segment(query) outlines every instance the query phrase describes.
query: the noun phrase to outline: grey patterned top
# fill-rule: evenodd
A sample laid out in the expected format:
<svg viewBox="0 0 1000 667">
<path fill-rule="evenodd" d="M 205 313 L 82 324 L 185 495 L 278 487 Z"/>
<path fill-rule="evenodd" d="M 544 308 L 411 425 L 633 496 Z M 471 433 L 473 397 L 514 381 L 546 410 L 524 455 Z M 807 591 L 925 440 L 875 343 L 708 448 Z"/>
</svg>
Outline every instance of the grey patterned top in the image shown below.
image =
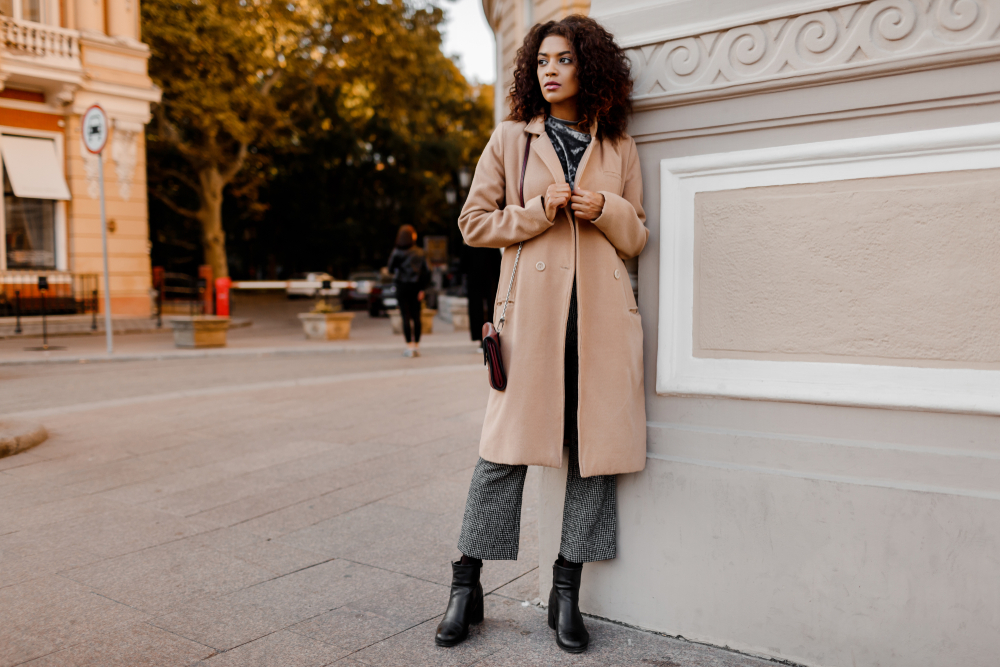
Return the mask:
<svg viewBox="0 0 1000 667">
<path fill-rule="evenodd" d="M 575 180 L 580 161 L 591 140 L 592 135 L 569 128 L 576 123 L 554 118 L 550 114 L 545 121 L 545 127 L 546 133 L 551 142 L 560 161 L 566 180 L 570 187 L 575 189 Z"/>
</svg>

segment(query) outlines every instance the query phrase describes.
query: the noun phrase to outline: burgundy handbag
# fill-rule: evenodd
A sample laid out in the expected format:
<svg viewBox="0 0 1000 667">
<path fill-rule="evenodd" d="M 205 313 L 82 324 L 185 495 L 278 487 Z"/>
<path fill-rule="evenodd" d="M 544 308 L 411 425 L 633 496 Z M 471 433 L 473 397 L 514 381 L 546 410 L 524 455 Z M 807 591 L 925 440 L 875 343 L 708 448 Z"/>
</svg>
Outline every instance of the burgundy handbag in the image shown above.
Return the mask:
<svg viewBox="0 0 1000 667">
<path fill-rule="evenodd" d="M 499 330 L 490 322 L 484 323 L 482 331 L 484 362 L 488 369 L 490 386 L 497 391 L 505 391 L 507 384 L 507 377 L 502 358 L 501 349 L 500 332 L 504 328 L 506 310 L 517 269 L 523 243 L 522 241 L 519 245 L 505 299 L 503 312 L 498 322 Z M 528 134 L 522 165 L 519 189 L 520 205 L 524 208 L 524 197 L 523 192 L 525 173 L 532 136 Z"/>
</svg>

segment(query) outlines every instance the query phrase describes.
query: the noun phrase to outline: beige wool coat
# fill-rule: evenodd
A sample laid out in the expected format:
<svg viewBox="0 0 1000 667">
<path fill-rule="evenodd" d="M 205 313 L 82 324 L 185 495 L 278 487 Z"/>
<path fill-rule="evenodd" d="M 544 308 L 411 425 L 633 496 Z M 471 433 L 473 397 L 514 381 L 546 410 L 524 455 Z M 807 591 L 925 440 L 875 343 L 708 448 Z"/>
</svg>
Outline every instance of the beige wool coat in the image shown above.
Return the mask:
<svg viewBox="0 0 1000 667">
<path fill-rule="evenodd" d="M 602 193 L 606 199 L 601 217 L 593 221 L 577 220 L 569 207 L 559 210 L 552 221 L 546 217 L 542 200 L 549 184 L 566 182 L 560 162 L 544 130 L 544 115 L 528 123 L 505 121 L 496 128 L 480 160 L 458 224 L 468 245 L 505 249 L 496 299 L 494 326 L 498 326 L 519 243 L 524 243 L 501 335 L 501 352 L 509 380 L 505 392 L 491 390 L 480 445 L 480 457 L 495 463 L 562 467 L 564 426 L 564 355 L 566 328 L 574 276 L 577 280 L 579 369 L 579 459 L 582 477 L 635 472 L 644 469 L 646 457 L 646 425 L 644 405 L 641 320 L 623 259 L 638 256 L 647 242 L 640 170 L 635 142 L 629 137 L 616 142 L 596 140 L 596 132 L 579 165 L 576 187 Z M 518 191 L 527 135 L 533 135 L 524 180 L 524 207 L 520 206 Z"/>
</svg>

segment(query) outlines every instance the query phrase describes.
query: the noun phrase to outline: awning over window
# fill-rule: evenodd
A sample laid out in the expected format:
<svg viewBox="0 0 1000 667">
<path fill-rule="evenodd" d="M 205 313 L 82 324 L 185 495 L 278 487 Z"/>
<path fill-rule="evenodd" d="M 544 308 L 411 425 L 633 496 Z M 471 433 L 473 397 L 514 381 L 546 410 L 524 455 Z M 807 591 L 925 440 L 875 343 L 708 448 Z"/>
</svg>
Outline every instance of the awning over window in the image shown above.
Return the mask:
<svg viewBox="0 0 1000 667">
<path fill-rule="evenodd" d="M 37 199 L 62 200 L 70 200 L 70 193 L 65 179 L 63 165 L 58 157 L 54 140 L 17 136 L 3 135 L 0 139 L 0 152 L 14 193 L 17 197 Z"/>
</svg>

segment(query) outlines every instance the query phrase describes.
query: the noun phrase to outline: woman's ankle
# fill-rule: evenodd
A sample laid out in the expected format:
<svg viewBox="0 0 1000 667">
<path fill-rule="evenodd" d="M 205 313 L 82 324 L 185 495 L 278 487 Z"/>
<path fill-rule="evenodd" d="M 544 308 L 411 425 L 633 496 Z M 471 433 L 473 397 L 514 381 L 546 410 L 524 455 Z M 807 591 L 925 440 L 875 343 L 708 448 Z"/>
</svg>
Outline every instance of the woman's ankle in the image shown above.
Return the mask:
<svg viewBox="0 0 1000 667">
<path fill-rule="evenodd" d="M 563 568 L 570 569 L 582 569 L 583 564 L 567 560 L 562 554 L 559 554 L 555 564 Z"/>
<path fill-rule="evenodd" d="M 480 559 L 470 557 L 463 554 L 459 562 L 462 565 L 473 565 L 477 566 L 482 567 L 483 561 Z"/>
</svg>

